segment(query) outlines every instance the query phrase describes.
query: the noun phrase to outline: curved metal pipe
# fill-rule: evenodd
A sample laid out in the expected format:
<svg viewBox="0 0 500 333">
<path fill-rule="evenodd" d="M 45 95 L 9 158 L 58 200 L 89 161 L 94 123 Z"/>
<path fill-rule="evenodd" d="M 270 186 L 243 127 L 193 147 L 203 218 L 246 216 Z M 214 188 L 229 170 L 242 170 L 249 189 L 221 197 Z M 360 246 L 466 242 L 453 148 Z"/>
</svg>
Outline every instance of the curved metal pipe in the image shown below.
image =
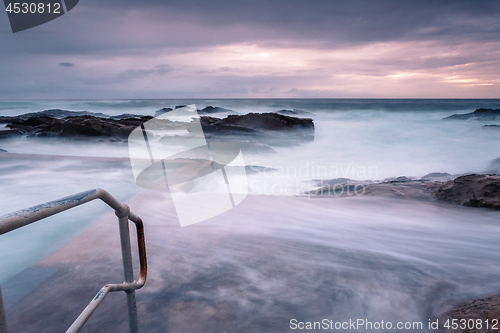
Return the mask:
<svg viewBox="0 0 500 333">
<path fill-rule="evenodd" d="M 104 298 L 109 292 L 120 291 L 125 291 L 128 295 L 126 296 L 132 300 L 129 304 L 129 308 L 134 307 L 129 312 L 131 332 L 137 332 L 137 322 L 135 310 L 135 296 L 133 296 L 134 291 L 143 287 L 146 281 L 147 275 L 147 261 L 144 231 L 144 226 L 141 218 L 131 212 L 128 206 L 121 203 L 105 190 L 97 188 L 60 199 L 14 212 L 0 217 L 0 235 L 38 221 L 64 211 L 86 203 L 99 198 L 116 211 L 115 213 L 119 219 L 122 248 L 122 256 L 128 258 L 124 260 L 124 268 L 126 276 L 126 282 L 119 284 L 109 284 L 104 286 L 97 294 L 66 332 L 71 333 L 78 332 L 83 326 Z M 136 282 L 133 278 L 132 263 L 131 259 L 129 234 L 127 220 L 132 221 L 136 227 L 140 266 L 140 276 Z M 0 321 L 0 328 L 6 330 L 2 323 Z M 4 312 L 0 310 L 0 319 Z M 123 253 L 125 247 L 128 253 Z M 127 281 L 127 275 L 131 278 Z M 124 241 L 126 244 L 124 248 Z"/>
</svg>

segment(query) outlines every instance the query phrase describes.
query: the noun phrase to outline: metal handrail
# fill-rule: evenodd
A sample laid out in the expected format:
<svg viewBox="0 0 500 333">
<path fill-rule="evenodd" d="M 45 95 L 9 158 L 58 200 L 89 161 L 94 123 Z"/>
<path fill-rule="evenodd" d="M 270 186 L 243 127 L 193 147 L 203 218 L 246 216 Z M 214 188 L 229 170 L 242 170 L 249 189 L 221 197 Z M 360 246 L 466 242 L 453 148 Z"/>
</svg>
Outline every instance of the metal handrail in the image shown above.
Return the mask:
<svg viewBox="0 0 500 333">
<path fill-rule="evenodd" d="M 75 333 L 79 331 L 108 293 L 116 291 L 125 291 L 127 295 L 128 310 L 130 333 L 138 333 L 138 326 L 135 296 L 135 290 L 142 288 L 146 282 L 147 272 L 147 261 L 143 222 L 138 216 L 131 212 L 128 206 L 119 202 L 105 190 L 98 188 L 32 207 L 5 215 L 0 217 L 0 235 L 38 221 L 45 218 L 75 207 L 96 199 L 100 199 L 114 209 L 119 221 L 121 248 L 125 282 L 120 284 L 109 284 L 104 286 L 100 290 L 65 333 Z M 136 226 L 140 266 L 140 275 L 138 281 L 134 280 L 128 220 L 132 221 Z M 8 333 L 7 325 L 1 290 L 0 291 L 0 333 Z"/>
</svg>

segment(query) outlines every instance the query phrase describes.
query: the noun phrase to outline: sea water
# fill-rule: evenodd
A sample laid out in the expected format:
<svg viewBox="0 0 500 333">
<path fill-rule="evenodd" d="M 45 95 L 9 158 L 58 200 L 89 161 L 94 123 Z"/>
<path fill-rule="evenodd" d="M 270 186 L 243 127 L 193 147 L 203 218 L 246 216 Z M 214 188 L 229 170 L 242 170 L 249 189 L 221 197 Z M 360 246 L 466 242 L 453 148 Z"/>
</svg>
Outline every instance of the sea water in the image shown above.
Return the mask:
<svg viewBox="0 0 500 333">
<path fill-rule="evenodd" d="M 454 175 L 487 171 L 488 162 L 500 156 L 500 130 L 483 125 L 499 125 L 500 121 L 447 121 L 442 119 L 456 113 L 469 113 L 480 107 L 500 108 L 500 100 L 365 100 L 361 99 L 261 100 L 58 100 L 0 101 L 0 115 L 8 116 L 51 109 L 100 112 L 110 115 L 128 114 L 151 115 L 161 108 L 194 103 L 198 109 L 211 105 L 234 110 L 227 113 L 273 112 L 283 109 L 304 111 L 296 116 L 312 118 L 315 126 L 314 141 L 293 146 L 273 147 L 274 153 L 265 154 L 249 153 L 244 156 L 246 165 L 269 167 L 271 171 L 249 177 L 250 193 L 274 196 L 294 196 L 303 193 L 305 182 L 315 179 L 347 178 L 357 180 L 378 180 L 399 176 L 420 177 L 432 172 L 446 172 Z M 339 257 L 323 258 L 325 265 L 335 266 L 346 278 L 356 271 L 365 279 L 374 269 L 374 262 L 386 267 L 380 276 L 387 297 L 377 296 L 386 302 L 396 298 L 400 302 L 409 302 L 420 313 L 428 311 L 420 308 L 425 300 L 416 303 L 411 300 L 416 285 L 422 284 L 430 288 L 442 280 L 457 284 L 462 291 L 470 287 L 466 297 L 500 291 L 497 281 L 500 274 L 494 266 L 500 249 L 498 243 L 498 213 L 485 209 L 470 211 L 463 207 L 441 209 L 433 208 L 431 213 L 420 215 L 418 203 L 392 206 L 388 209 L 386 199 L 372 198 L 369 205 L 358 206 L 342 199 L 320 199 L 336 201 L 333 209 L 325 211 L 325 221 L 334 213 L 340 222 L 332 224 L 320 220 L 322 209 L 314 209 L 314 219 L 309 211 L 295 212 L 300 224 L 259 224 L 258 228 L 270 231 L 277 228 L 281 238 L 301 244 L 314 260 L 317 255 L 314 249 L 326 247 L 332 253 L 353 253 L 356 268 L 346 262 L 338 263 Z M 16 154 L 63 155 L 67 158 L 0 158 L 0 215 L 96 187 L 107 189 L 120 200 L 126 200 L 139 193 L 127 161 L 128 151 L 126 143 L 90 142 L 14 138 L 0 141 L 0 148 Z M 34 264 L 70 240 L 109 209 L 94 202 L 92 207 L 68 212 L 0 237 L 0 283 L 4 282 L 26 267 Z M 411 285 L 402 282 L 396 289 L 390 287 L 390 279 L 407 279 Z M 453 282 L 444 278 L 446 274 L 454 275 Z M 432 279 L 432 285 L 420 281 Z M 95 159 L 78 159 L 85 155 Z M 434 260 L 433 253 L 441 253 Z M 433 266 L 437 270 L 428 274 Z M 374 312 L 367 317 L 376 318 Z"/>
</svg>

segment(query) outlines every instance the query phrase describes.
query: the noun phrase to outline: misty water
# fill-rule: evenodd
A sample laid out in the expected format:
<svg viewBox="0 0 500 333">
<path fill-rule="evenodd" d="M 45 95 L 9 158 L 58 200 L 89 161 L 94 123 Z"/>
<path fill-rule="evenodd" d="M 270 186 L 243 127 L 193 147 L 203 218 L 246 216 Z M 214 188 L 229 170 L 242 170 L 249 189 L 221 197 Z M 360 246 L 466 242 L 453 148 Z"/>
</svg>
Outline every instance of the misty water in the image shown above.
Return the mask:
<svg viewBox="0 0 500 333">
<path fill-rule="evenodd" d="M 249 153 L 244 156 L 245 164 L 269 167 L 275 171 L 249 175 L 250 197 L 244 208 L 237 208 L 205 224 L 216 223 L 220 228 L 206 230 L 209 235 L 222 241 L 193 246 L 206 253 L 202 266 L 197 255 L 182 246 L 196 243 L 203 229 L 178 229 L 165 251 L 184 258 L 188 264 L 171 271 L 168 281 L 184 275 L 188 282 L 172 285 L 183 291 L 196 279 L 212 281 L 217 288 L 228 288 L 226 283 L 232 284 L 225 295 L 244 331 L 288 331 L 288 320 L 314 321 L 326 318 L 340 321 L 361 318 L 377 321 L 422 321 L 425 325 L 432 316 L 466 299 L 500 292 L 500 270 L 499 215 L 498 211 L 452 206 L 434 202 L 424 202 L 373 197 L 311 199 L 301 196 L 310 180 L 339 178 L 380 180 L 399 176 L 420 177 L 432 172 L 446 172 L 454 175 L 486 171 L 489 162 L 500 156 L 500 129 L 483 127 L 500 121 L 443 121 L 444 117 L 457 113 L 469 113 L 480 107 L 499 108 L 500 100 L 135 100 L 73 101 L 0 101 L 0 115 L 13 115 L 56 108 L 77 111 L 101 112 L 112 116 L 126 113 L 151 115 L 160 108 L 184 104 L 196 104 L 199 109 L 209 105 L 231 109 L 240 114 L 298 109 L 307 112 L 296 116 L 313 118 L 315 126 L 315 141 L 295 146 L 273 147 L 274 153 Z M 0 215 L 96 187 L 104 188 L 124 202 L 142 192 L 135 184 L 130 168 L 126 143 L 65 141 L 54 139 L 13 138 L 0 140 L 0 148 L 16 154 L 60 155 L 60 158 L 28 157 L 0 158 Z M 79 208 L 0 237 L 0 283 L 5 282 L 23 269 L 35 264 L 64 244 L 109 210 L 102 204 L 96 202 L 85 208 Z M 201 290 L 201 295 L 217 304 L 220 295 Z M 168 302 L 150 291 L 152 299 L 145 303 L 154 308 L 153 302 Z M 218 279 L 226 269 L 229 277 Z M 230 293 L 235 287 L 239 296 Z"/>
</svg>

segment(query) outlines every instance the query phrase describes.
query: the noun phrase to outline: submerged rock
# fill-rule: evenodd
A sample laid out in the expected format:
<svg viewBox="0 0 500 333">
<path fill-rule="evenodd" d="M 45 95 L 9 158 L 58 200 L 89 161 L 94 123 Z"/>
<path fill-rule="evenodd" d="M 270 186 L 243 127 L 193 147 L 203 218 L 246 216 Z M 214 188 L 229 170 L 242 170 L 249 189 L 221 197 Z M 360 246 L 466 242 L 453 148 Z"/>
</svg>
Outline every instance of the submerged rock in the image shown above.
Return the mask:
<svg viewBox="0 0 500 333">
<path fill-rule="evenodd" d="M 439 316 L 439 331 L 448 333 L 483 332 L 497 332 L 500 324 L 497 320 L 500 320 L 500 295 L 491 295 L 493 296 L 482 297 L 470 300 L 450 311 Z M 457 329 L 453 329 L 452 324 L 453 319 L 457 319 L 455 321 L 458 325 Z M 461 329 L 460 327 L 463 322 L 470 325 L 465 325 L 465 328 Z M 481 328 L 477 324 L 477 320 L 481 320 Z M 449 328 L 443 327 L 447 322 L 451 327 Z M 488 330 L 486 327 L 486 320 L 488 320 Z"/>
<path fill-rule="evenodd" d="M 305 111 L 298 109 L 289 110 L 285 109 L 283 109 L 278 111 L 275 113 L 286 115 L 295 115 L 310 114 L 310 112 Z"/>
<path fill-rule="evenodd" d="M 169 112 L 174 110 L 171 108 L 163 108 L 160 110 L 156 111 L 154 116 L 156 117 L 168 112 Z"/>
<path fill-rule="evenodd" d="M 400 177 L 386 180 L 381 182 L 369 181 L 354 181 L 343 178 L 339 179 L 316 181 L 317 189 L 310 191 L 304 193 L 307 195 L 327 195 L 339 197 L 368 195 L 373 196 L 391 196 L 411 199 L 438 200 L 450 203 L 473 207 L 483 207 L 496 209 L 500 209 L 500 176 L 490 175 L 479 175 L 473 174 L 459 177 L 451 181 L 444 181 L 438 177 L 430 177 L 418 179 L 411 179 L 407 177 Z M 444 178 L 449 177 L 448 173 L 443 175 Z M 442 175 L 437 173 L 429 175 Z"/>
<path fill-rule="evenodd" d="M 490 109 L 480 108 L 471 113 L 461 114 L 455 114 L 451 116 L 444 118 L 444 120 L 466 120 L 470 119 L 479 120 L 486 120 L 484 121 L 495 120 L 500 119 L 500 109 Z"/>
<path fill-rule="evenodd" d="M 220 107 L 207 106 L 201 110 L 198 110 L 198 113 L 201 114 L 219 113 L 222 112 L 234 112 L 233 110 Z"/>
<path fill-rule="evenodd" d="M 435 178 L 448 177 L 452 176 L 448 173 L 444 172 L 432 172 L 422 177 L 422 179 Z"/>
<path fill-rule="evenodd" d="M 447 182 L 440 187 L 436 193 L 436 198 L 439 200 L 456 204 L 474 207 L 485 207 L 489 208 L 500 209 L 500 176 L 488 175 L 479 175 L 473 174 L 471 175 L 461 176 L 452 181 Z"/>
<path fill-rule="evenodd" d="M 304 193 L 309 196 L 314 195 L 326 195 L 338 197 L 361 196 L 385 196 L 410 199 L 430 200 L 434 200 L 434 194 L 436 190 L 442 183 L 440 182 L 428 182 L 421 180 L 410 180 L 406 179 L 385 181 L 381 182 L 367 181 L 351 181 L 343 182 L 341 178 L 337 180 L 323 181 L 317 184 L 321 188 Z"/>
</svg>

